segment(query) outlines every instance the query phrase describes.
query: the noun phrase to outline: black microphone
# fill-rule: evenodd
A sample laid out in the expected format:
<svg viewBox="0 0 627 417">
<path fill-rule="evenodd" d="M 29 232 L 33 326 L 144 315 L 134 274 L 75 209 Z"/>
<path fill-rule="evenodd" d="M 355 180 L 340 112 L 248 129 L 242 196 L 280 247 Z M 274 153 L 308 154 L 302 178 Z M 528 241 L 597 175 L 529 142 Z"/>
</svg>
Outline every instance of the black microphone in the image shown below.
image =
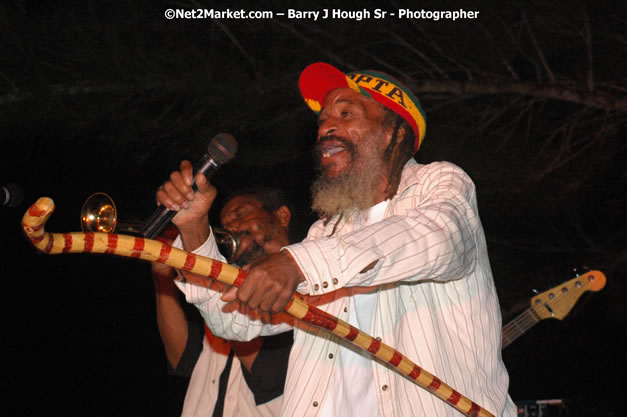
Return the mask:
<svg viewBox="0 0 627 417">
<path fill-rule="evenodd" d="M 237 142 L 231 134 L 225 133 L 220 133 L 213 138 L 207 147 L 207 151 L 199 161 L 193 166 L 194 172 L 194 178 L 199 171 L 203 173 L 207 179 L 211 178 L 220 166 L 227 163 L 234 157 L 238 147 Z M 150 217 L 141 228 L 140 232 L 144 237 L 152 239 L 158 236 L 164 228 L 176 214 L 178 212 L 162 207 L 156 209 Z M 197 187 L 194 179 L 192 187 L 197 192 Z"/>
<path fill-rule="evenodd" d="M 21 203 L 23 198 L 23 192 L 21 188 L 15 184 L 10 183 L 0 188 L 0 206 L 15 207 Z"/>
</svg>

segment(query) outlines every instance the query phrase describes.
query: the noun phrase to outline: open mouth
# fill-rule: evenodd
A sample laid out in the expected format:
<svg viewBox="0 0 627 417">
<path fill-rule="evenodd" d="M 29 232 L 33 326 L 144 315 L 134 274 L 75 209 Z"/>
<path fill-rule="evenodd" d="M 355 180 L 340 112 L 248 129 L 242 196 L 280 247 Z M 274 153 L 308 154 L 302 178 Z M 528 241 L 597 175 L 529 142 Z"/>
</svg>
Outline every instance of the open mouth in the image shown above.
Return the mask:
<svg viewBox="0 0 627 417">
<path fill-rule="evenodd" d="M 326 146 L 322 147 L 321 151 L 321 155 L 323 158 L 327 158 L 345 150 L 346 149 L 342 146 L 333 145 L 329 146 Z"/>
<path fill-rule="evenodd" d="M 350 143 L 345 143 L 346 141 L 340 138 L 329 138 L 329 137 L 321 141 L 318 145 L 319 154 L 322 159 L 331 157 L 347 150 L 349 150 Z"/>
</svg>

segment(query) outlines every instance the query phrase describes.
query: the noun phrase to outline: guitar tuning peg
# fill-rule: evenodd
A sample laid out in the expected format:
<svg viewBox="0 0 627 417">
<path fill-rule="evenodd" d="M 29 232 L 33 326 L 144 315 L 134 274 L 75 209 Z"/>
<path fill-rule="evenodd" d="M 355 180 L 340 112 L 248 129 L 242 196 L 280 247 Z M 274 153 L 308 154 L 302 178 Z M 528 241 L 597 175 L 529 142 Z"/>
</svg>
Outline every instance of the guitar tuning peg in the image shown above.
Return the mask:
<svg viewBox="0 0 627 417">
<path fill-rule="evenodd" d="M 577 269 L 578 268 L 573 268 L 573 272 L 575 277 L 579 277 L 580 274 L 579 273 Z"/>
<path fill-rule="evenodd" d="M 538 290 L 534 288 L 534 289 L 531 290 L 533 293 L 537 295 L 538 293 L 539 295 L 539 291 Z"/>
</svg>

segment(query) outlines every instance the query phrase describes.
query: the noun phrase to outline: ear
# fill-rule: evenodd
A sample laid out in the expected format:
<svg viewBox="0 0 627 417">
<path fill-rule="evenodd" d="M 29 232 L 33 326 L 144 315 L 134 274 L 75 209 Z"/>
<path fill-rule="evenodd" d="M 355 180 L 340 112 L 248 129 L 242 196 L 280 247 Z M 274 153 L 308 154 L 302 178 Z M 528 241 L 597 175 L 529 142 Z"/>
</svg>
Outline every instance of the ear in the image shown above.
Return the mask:
<svg viewBox="0 0 627 417">
<path fill-rule="evenodd" d="M 397 134 L 396 143 L 399 144 L 403 141 L 404 137 L 405 137 L 406 131 L 404 126 L 401 126 L 398 130 Z"/>
<path fill-rule="evenodd" d="M 282 206 L 275 210 L 273 214 L 278 221 L 281 226 L 285 228 L 287 228 L 290 222 L 291 218 L 291 213 L 287 206 Z"/>
<path fill-rule="evenodd" d="M 388 127 L 387 129 L 386 127 L 383 133 L 385 148 L 386 149 L 389 147 L 392 140 L 392 137 L 394 129 L 393 127 Z"/>
<path fill-rule="evenodd" d="M 385 130 L 384 135 L 386 147 L 390 146 L 391 143 L 393 139 L 393 135 L 396 128 L 396 126 L 390 126 Z M 393 146 L 400 144 L 403 140 L 405 136 L 405 128 L 406 127 L 402 126 L 398 128 L 398 131 L 396 137 L 396 141 Z"/>
</svg>

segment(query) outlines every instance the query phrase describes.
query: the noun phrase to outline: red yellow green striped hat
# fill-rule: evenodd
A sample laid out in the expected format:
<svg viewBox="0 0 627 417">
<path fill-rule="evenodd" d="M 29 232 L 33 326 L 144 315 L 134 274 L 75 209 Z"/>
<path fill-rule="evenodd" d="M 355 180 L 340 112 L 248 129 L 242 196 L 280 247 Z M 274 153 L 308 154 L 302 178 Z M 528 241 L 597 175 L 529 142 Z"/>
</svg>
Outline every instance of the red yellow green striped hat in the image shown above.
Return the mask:
<svg viewBox="0 0 627 417">
<path fill-rule="evenodd" d="M 426 116 L 418 100 L 408 88 L 392 77 L 382 72 L 368 70 L 349 73 L 345 74 L 330 64 L 319 62 L 307 66 L 300 75 L 299 86 L 302 96 L 309 107 L 318 115 L 321 110 L 325 99 L 329 92 L 338 88 L 350 88 L 359 93 L 371 98 L 403 117 L 411 126 L 415 134 L 416 140 L 414 146 L 414 151 L 418 150 L 425 136 L 426 122 Z"/>
</svg>

